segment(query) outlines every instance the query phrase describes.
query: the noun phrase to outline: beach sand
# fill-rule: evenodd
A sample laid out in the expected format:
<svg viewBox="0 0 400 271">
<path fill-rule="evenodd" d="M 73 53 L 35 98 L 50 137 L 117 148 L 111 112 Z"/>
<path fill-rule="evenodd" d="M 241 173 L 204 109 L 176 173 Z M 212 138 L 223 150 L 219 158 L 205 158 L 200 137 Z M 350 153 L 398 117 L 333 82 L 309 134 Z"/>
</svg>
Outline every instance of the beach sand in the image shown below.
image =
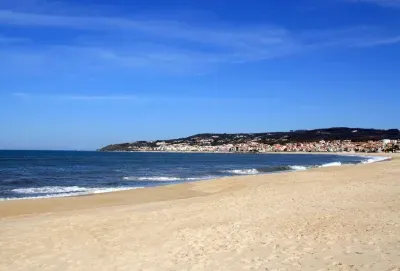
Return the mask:
<svg viewBox="0 0 400 271">
<path fill-rule="evenodd" d="M 392 154 L 392 161 L 363 165 L 322 168 L 298 172 L 264 175 L 234 177 L 169 186 L 78 197 L 12 201 L 0 202 L 0 270 L 220 270 L 391 270 L 400 270 L 400 154 Z"/>
</svg>

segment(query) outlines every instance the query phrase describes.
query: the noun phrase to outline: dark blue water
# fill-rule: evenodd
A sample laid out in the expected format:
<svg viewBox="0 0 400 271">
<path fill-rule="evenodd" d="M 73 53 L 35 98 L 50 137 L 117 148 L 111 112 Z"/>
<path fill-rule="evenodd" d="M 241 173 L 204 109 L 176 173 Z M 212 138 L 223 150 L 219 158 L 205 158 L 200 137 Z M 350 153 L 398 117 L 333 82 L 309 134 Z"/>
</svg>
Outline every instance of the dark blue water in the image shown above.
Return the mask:
<svg viewBox="0 0 400 271">
<path fill-rule="evenodd" d="M 119 190 L 155 186 L 227 176 L 253 174 L 269 173 L 292 170 L 300 170 L 323 165 L 330 166 L 342 164 L 355 164 L 366 160 L 367 158 L 331 155 L 267 154 L 237 154 L 175 153 L 121 153 L 50 151 L 0 151 L 0 199 L 9 199 L 77 195 L 107 192 Z"/>
</svg>

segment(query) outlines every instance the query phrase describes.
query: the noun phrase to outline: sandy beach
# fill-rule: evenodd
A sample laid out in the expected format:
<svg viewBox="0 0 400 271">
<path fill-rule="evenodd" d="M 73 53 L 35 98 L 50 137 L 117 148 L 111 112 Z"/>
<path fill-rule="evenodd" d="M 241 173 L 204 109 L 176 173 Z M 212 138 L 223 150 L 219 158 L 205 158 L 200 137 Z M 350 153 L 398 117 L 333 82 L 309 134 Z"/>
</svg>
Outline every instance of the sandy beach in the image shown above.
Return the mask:
<svg viewBox="0 0 400 271">
<path fill-rule="evenodd" d="M 212 270 L 366 270 L 389 271 L 400 270 L 400 154 L 389 154 L 394 158 L 389 161 L 362 165 L 320 168 L 304 171 L 265 175 L 233 177 L 161 187 L 77 197 L 10 201 L 0 202 L 0 270 Z"/>
</svg>

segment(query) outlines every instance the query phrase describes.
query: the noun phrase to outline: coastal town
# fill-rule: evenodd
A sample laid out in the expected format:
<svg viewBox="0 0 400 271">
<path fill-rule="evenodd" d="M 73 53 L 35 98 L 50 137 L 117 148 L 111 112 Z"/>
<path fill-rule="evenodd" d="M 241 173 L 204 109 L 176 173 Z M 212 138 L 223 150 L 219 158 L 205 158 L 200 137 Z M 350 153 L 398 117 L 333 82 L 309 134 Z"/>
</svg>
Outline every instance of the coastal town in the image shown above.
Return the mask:
<svg viewBox="0 0 400 271">
<path fill-rule="evenodd" d="M 387 152 L 400 152 L 400 140 L 386 140 L 362 142 L 352 142 L 349 140 L 339 141 L 341 140 L 331 141 L 326 141 L 322 140 L 318 142 L 295 143 L 279 144 L 270 145 L 252 141 L 240 144 L 228 144 L 216 146 L 210 145 L 210 142 L 199 141 L 199 145 L 191 145 L 184 143 L 171 144 L 164 142 L 158 142 L 156 147 L 147 146 L 143 147 L 137 147 L 131 146 L 129 151 L 147 151 L 170 152 L 216 152 L 227 153 L 231 152 L 248 153 L 288 152 L 354 152 L 374 153 Z"/>
<path fill-rule="evenodd" d="M 369 153 L 392 152 L 400 152 L 400 133 L 398 129 L 386 130 L 339 128 L 331 128 L 329 129 L 321 129 L 309 131 L 292 131 L 285 133 L 241 134 L 201 134 L 185 138 L 169 140 L 147 141 L 140 141 L 129 143 L 125 143 L 107 146 L 99 151 L 114 151 L 143 152 L 200 152 L 223 153 L 257 153 L 280 152 L 343 152 L 356 153 L 360 152 Z"/>
</svg>

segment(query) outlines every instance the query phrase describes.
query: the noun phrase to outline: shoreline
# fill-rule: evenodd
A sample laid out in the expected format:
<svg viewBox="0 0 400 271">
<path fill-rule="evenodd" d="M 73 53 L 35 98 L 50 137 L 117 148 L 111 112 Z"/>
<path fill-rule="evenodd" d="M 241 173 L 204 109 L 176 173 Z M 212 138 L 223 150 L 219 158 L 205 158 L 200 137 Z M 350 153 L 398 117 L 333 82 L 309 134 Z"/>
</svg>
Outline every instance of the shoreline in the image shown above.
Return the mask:
<svg viewBox="0 0 400 271">
<path fill-rule="evenodd" d="M 202 196 L 198 193 L 193 193 L 190 191 L 192 184 L 199 184 L 225 181 L 227 182 L 244 180 L 249 177 L 260 177 L 272 175 L 276 175 L 314 171 L 320 169 L 324 169 L 324 167 L 316 167 L 303 170 L 283 171 L 267 173 L 243 175 L 226 176 L 218 178 L 209 179 L 172 184 L 149 187 L 136 187 L 108 192 L 98 193 L 92 193 L 77 195 L 46 197 L 37 197 L 17 199 L 7 199 L 0 201 L 0 218 L 18 215 L 23 215 L 59 211 L 67 211 L 75 208 L 80 209 L 93 208 L 97 203 L 100 206 L 110 206 L 114 204 L 142 204 L 189 198 L 197 196 Z M 388 159 L 365 164 L 343 165 L 335 166 L 336 168 L 358 166 L 362 165 L 366 166 L 381 162 L 387 162 L 392 160 L 394 156 L 389 156 L 385 153 L 381 153 L 373 156 L 367 154 L 361 155 L 347 154 L 348 156 L 371 157 L 385 157 Z M 174 192 L 175 187 L 178 191 L 185 192 L 180 196 L 174 197 L 170 197 Z M 70 200 L 78 203 L 72 208 L 67 207 Z M 136 200 L 126 200 L 123 198 L 131 195 Z M 346 154 L 340 153 L 336 153 L 333 155 L 346 156 Z M 310 155 L 318 155 L 322 153 L 304 153 Z M 274 154 L 288 154 L 275 152 Z M 14 207 L 18 210 L 9 210 Z M 33 202 L 36 204 L 29 205 Z M 328 155 L 332 153 L 324 153 Z M 165 195 L 158 195 L 165 193 Z"/>
<path fill-rule="evenodd" d="M 312 271 L 317 270 L 400 270 L 400 248 L 400 154 L 393 154 L 391 160 L 380 163 L 363 164 L 334 167 L 318 168 L 302 171 L 261 175 L 241 176 L 167 186 L 78 197 L 12 201 L 0 202 L 0 242 L 1 246 L 0 269 L 9 270 L 143 270 L 294 270 Z"/>
</svg>

